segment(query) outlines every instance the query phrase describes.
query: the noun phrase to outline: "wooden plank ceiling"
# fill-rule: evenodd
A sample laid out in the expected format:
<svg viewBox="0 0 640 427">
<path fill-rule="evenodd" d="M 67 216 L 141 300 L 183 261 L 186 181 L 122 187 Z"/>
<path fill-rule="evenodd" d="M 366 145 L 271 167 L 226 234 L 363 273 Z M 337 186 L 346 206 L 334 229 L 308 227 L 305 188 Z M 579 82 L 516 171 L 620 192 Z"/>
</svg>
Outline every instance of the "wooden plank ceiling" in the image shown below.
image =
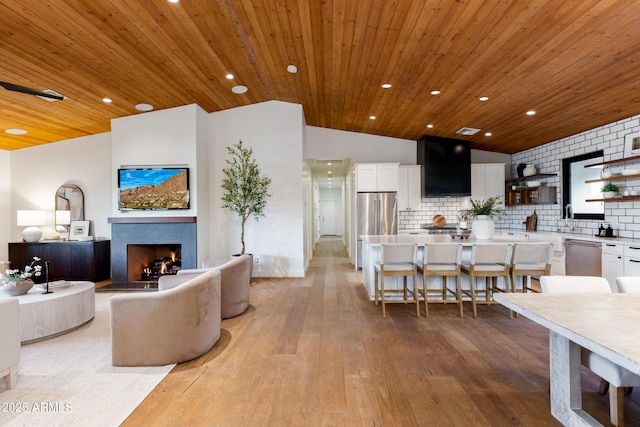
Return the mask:
<svg viewBox="0 0 640 427">
<path fill-rule="evenodd" d="M 48 102 L 34 96 L 0 89 L 0 148 L 8 150 L 110 131 L 110 119 L 140 113 L 133 107 L 139 103 L 152 104 L 156 110 L 195 103 L 210 112 L 271 100 L 302 104 L 308 125 L 416 140 L 424 134 L 471 140 L 475 149 L 513 153 L 640 113 L 640 1 L 598 0 L 407 0 L 385 1 L 361 0 L 182 0 L 176 5 L 163 0 L 24 0 L 0 2 L 0 80 L 66 95 L 65 101 Z M 473 136 L 455 135 L 461 127 L 480 128 L 481 132 Z M 248 86 L 248 93 L 238 95 L 230 92 L 234 85 Z M 27 135 L 5 134 L 7 128 L 27 129 Z M 288 64 L 297 65 L 297 75 L 286 72 Z M 110 105 L 102 102 L 103 96 L 114 100 Z M 391 89 L 381 89 L 382 83 L 391 83 Z M 535 109 L 535 117 L 524 114 Z M 441 95 L 429 95 L 436 88 Z M 486 95 L 490 101 L 477 100 Z"/>
</svg>

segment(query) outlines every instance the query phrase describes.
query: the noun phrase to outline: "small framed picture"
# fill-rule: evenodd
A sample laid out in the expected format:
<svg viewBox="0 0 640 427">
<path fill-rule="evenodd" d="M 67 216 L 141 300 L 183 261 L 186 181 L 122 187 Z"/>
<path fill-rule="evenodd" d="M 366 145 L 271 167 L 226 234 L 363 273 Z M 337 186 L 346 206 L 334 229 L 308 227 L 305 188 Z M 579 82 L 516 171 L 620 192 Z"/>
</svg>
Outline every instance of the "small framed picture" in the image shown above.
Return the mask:
<svg viewBox="0 0 640 427">
<path fill-rule="evenodd" d="M 86 220 L 75 220 L 70 223 L 69 235 L 68 240 L 85 240 L 89 235 L 90 221 Z"/>
</svg>

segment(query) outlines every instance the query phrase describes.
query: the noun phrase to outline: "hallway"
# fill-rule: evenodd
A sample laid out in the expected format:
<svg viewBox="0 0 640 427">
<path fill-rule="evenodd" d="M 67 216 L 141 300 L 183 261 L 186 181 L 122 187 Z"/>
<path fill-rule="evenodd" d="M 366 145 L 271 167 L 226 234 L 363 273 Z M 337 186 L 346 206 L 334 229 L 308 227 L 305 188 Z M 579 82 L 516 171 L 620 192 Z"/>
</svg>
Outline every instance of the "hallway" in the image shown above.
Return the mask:
<svg viewBox="0 0 640 427">
<path fill-rule="evenodd" d="M 532 426 L 559 425 L 550 414 L 548 390 L 548 332 L 523 317 L 509 319 L 507 310 L 500 306 L 481 307 L 477 319 L 471 318 L 467 306 L 465 319 L 458 318 L 456 305 L 430 304 L 430 318 L 416 318 L 412 305 L 394 304 L 389 307 L 386 320 L 382 318 L 381 309 L 366 298 L 360 273 L 354 270 L 341 239 L 324 237 L 317 245 L 306 278 L 260 279 L 251 284 L 251 308 L 241 316 L 223 321 L 220 343 L 200 358 L 178 365 L 122 425 L 311 426 Z M 608 397 L 597 394 L 598 380 L 589 374 L 584 381 L 584 407 L 602 422 L 608 421 Z M 640 425 L 639 392 L 634 392 L 626 401 L 627 425 Z"/>
</svg>

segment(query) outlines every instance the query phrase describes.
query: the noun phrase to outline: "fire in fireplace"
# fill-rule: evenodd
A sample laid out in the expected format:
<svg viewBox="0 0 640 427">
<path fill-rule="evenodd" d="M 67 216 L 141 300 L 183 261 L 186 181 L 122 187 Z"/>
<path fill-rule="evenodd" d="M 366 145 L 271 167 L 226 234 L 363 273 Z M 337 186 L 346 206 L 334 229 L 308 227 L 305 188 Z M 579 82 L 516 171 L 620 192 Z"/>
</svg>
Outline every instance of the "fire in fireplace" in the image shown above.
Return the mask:
<svg viewBox="0 0 640 427">
<path fill-rule="evenodd" d="M 128 281 L 132 283 L 143 281 L 146 282 L 157 282 L 161 276 L 175 274 L 181 269 L 181 244 L 128 244 L 127 249 Z"/>
</svg>

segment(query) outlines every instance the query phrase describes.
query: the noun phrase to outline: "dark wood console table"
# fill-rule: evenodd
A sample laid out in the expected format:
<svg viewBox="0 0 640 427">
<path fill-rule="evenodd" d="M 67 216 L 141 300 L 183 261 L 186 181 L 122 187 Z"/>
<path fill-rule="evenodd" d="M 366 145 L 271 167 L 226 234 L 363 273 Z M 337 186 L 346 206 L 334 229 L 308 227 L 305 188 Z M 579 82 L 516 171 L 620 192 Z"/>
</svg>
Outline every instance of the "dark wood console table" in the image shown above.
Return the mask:
<svg viewBox="0 0 640 427">
<path fill-rule="evenodd" d="M 49 281 L 64 280 L 99 282 L 110 278 L 111 257 L 110 252 L 110 240 L 100 240 L 96 241 L 69 241 L 28 243 L 24 242 L 16 243 L 9 243 L 9 258 L 12 269 L 24 269 L 25 265 L 30 264 L 34 256 L 42 258 L 43 274 L 39 277 L 33 277 L 35 283 L 45 282 L 44 267 L 44 261 L 49 261 Z"/>
</svg>

